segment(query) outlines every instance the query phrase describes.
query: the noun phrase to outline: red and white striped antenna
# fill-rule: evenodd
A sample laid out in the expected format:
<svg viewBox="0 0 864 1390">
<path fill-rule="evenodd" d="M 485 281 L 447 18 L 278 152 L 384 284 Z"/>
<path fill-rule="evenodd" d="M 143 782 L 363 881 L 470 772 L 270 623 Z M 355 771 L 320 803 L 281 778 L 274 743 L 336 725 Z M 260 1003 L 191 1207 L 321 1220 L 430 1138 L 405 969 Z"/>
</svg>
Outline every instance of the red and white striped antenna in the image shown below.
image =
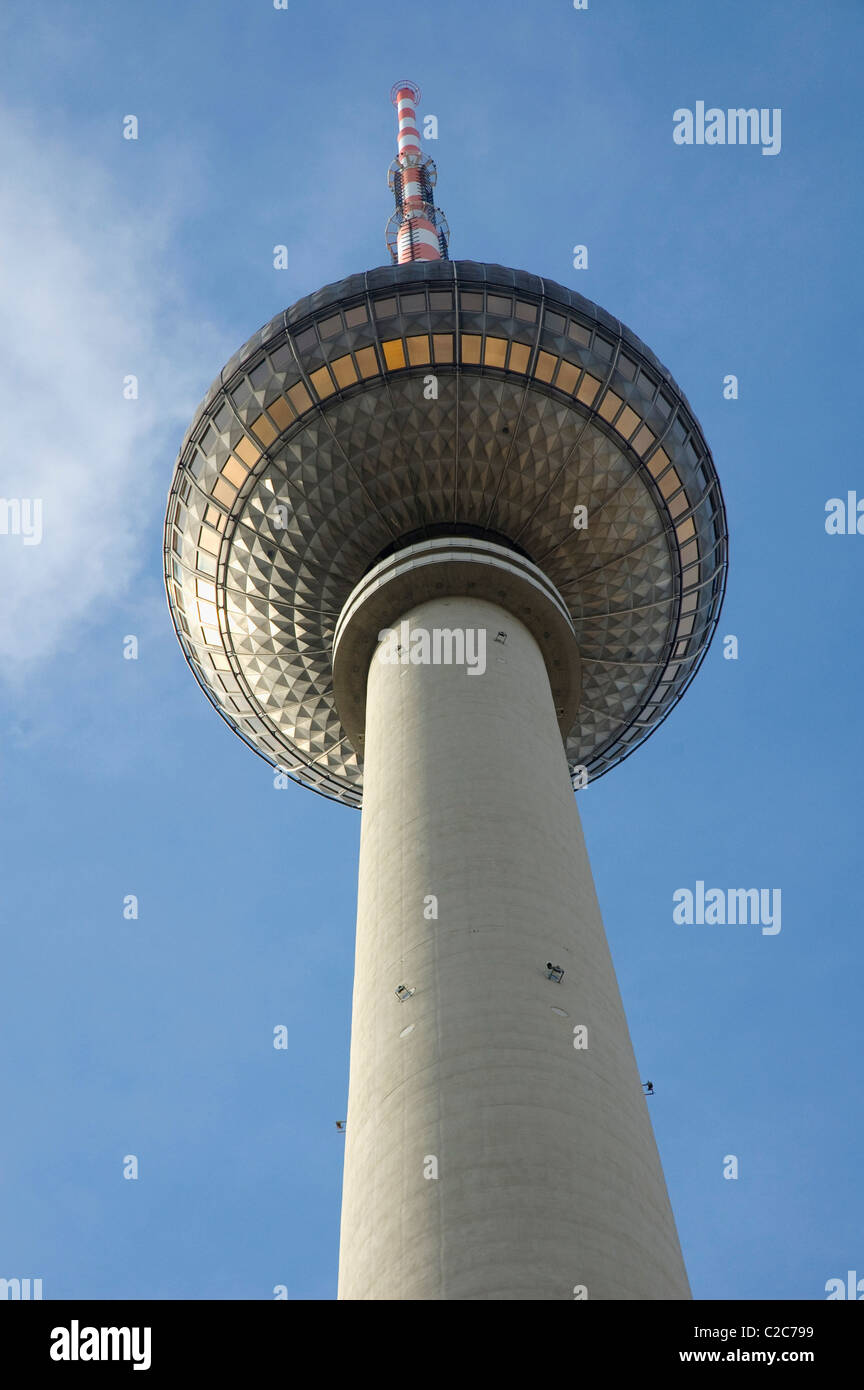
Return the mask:
<svg viewBox="0 0 864 1390">
<path fill-rule="evenodd" d="M 390 165 L 387 182 L 394 194 L 396 207 L 388 222 L 385 235 L 392 262 L 399 263 L 420 260 L 448 259 L 449 228 L 443 212 L 435 206 L 433 190 L 438 178 L 434 160 L 422 153 L 416 107 L 421 95 L 419 87 L 411 81 L 404 80 L 394 84 L 391 90 L 391 100 L 396 108 L 398 121 L 398 156 Z"/>
</svg>

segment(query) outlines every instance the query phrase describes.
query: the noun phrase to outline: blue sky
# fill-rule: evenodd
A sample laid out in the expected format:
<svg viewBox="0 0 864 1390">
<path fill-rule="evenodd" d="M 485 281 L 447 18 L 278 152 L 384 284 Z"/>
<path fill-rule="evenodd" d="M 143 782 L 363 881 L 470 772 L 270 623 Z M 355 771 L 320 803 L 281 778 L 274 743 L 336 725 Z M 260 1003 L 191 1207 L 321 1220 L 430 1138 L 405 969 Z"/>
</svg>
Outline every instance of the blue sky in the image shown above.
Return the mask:
<svg viewBox="0 0 864 1390">
<path fill-rule="evenodd" d="M 191 679 L 170 625 L 161 583 L 161 521 L 177 448 L 196 404 L 231 353 L 278 310 L 321 285 L 383 262 L 387 167 L 396 149 L 391 83 L 406 76 L 422 86 L 421 113 L 438 115 L 438 200 L 452 224 L 451 255 L 525 268 L 572 286 L 623 320 L 653 348 L 687 393 L 713 450 L 728 506 L 732 565 L 719 634 L 739 637 L 739 660 L 725 661 L 718 640 L 682 704 L 641 750 L 579 797 L 588 844 L 640 1068 L 656 1085 L 652 1116 L 696 1298 L 824 1298 L 825 1280 L 864 1268 L 860 1054 L 862 675 L 860 603 L 864 537 L 825 534 L 825 502 L 864 485 L 857 435 L 861 347 L 860 79 L 864 15 L 857 0 L 782 3 L 602 0 L 427 5 L 254 0 L 73 5 L 61 2 L 0 17 L 7 80 L 0 101 L 0 312 L 4 350 L 1 494 L 44 499 L 42 544 L 0 534 L 2 887 L 0 1277 L 42 1277 L 45 1297 L 269 1298 L 278 1283 L 295 1299 L 335 1298 L 342 1149 L 334 1122 L 345 1116 L 359 816 L 296 786 L 276 792 L 269 768 L 228 731 Z M 696 883 L 782 889 L 782 931 L 673 924 L 671 894 Z M 674 145 L 672 111 L 706 105 L 782 109 L 782 150 Z M 122 117 L 139 116 L 139 140 L 122 139 Z M 139 376 L 139 400 L 122 400 L 125 374 Z M 589 269 L 572 269 L 575 243 L 589 246 Z M 739 1180 L 722 1179 L 724 1155 L 738 1155 Z M 288 245 L 289 269 L 273 270 L 274 244 Z M 739 376 L 739 400 L 722 399 L 726 374 Z M 139 1180 L 122 1179 L 125 1154 L 138 1156 Z M 123 920 L 125 894 L 138 895 L 139 919 Z M 139 637 L 139 660 L 123 660 L 125 635 Z M 272 1049 L 275 1025 L 288 1026 L 289 1050 Z"/>
</svg>

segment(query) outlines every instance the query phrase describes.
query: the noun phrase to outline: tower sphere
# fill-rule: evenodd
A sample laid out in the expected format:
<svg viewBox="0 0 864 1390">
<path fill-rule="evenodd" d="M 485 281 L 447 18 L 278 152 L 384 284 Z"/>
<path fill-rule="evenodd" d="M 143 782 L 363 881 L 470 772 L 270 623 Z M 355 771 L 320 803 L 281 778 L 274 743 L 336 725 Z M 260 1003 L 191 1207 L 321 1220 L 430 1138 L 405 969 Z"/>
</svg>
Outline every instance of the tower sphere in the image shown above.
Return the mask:
<svg viewBox="0 0 864 1390">
<path fill-rule="evenodd" d="M 344 606 L 365 575 L 389 556 L 451 538 L 540 570 L 569 618 L 581 668 L 581 695 L 562 735 L 569 763 L 593 780 L 627 756 L 661 723 L 691 681 L 707 649 L 722 603 L 727 560 L 726 515 L 713 461 L 693 412 L 670 374 L 631 330 L 580 294 L 530 273 L 471 261 L 417 260 L 350 276 L 300 300 L 256 333 L 230 360 L 196 412 L 177 459 L 169 500 L 163 551 L 171 615 L 187 660 L 209 699 L 243 740 L 295 780 L 345 804 L 361 805 L 363 785 L 362 739 L 344 726 L 334 694 L 334 638 Z"/>
</svg>

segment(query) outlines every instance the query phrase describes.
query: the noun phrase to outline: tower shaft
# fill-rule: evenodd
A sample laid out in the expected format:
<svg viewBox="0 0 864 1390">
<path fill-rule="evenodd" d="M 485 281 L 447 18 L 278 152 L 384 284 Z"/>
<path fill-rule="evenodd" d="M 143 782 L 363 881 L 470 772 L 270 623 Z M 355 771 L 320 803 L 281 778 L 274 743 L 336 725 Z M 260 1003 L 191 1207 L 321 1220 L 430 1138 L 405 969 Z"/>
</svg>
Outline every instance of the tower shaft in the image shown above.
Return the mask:
<svg viewBox="0 0 864 1390">
<path fill-rule="evenodd" d="M 511 612 L 486 598 L 453 596 L 422 601 L 403 612 L 399 630 L 485 632 L 485 665 L 386 663 L 379 647 L 369 667 L 366 693 L 363 814 L 339 1287 L 341 1299 L 410 1300 L 572 1300 L 578 1285 L 595 1299 L 688 1299 L 691 1294 L 593 885 L 544 658 L 532 632 Z M 565 968 L 560 984 L 547 978 L 546 962 Z M 400 1003 L 397 987 L 413 992 Z"/>
</svg>

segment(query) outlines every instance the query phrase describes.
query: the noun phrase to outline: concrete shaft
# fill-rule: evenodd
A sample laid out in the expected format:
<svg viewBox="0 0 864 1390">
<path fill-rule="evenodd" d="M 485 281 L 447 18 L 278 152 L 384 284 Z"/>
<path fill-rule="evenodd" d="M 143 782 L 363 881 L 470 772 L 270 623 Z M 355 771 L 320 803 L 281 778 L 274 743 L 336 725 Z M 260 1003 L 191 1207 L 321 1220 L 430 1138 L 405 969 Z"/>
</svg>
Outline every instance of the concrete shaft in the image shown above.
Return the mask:
<svg viewBox="0 0 864 1390">
<path fill-rule="evenodd" d="M 357 938 L 338 1297 L 357 1300 L 572 1300 L 582 1285 L 589 1299 L 671 1300 L 691 1297 L 676 1230 L 605 935 L 540 647 L 521 621 L 486 599 L 453 597 L 422 602 L 404 615 L 411 629 L 478 629 L 486 632 L 486 671 L 470 674 L 465 665 L 387 664 L 378 650 L 368 674 Z M 546 978 L 546 962 L 565 968 L 561 984 Z M 574 1028 L 587 1027 L 587 1048 L 574 1048 Z M 415 992 L 402 1003 L 394 992 L 401 984 Z"/>
</svg>

